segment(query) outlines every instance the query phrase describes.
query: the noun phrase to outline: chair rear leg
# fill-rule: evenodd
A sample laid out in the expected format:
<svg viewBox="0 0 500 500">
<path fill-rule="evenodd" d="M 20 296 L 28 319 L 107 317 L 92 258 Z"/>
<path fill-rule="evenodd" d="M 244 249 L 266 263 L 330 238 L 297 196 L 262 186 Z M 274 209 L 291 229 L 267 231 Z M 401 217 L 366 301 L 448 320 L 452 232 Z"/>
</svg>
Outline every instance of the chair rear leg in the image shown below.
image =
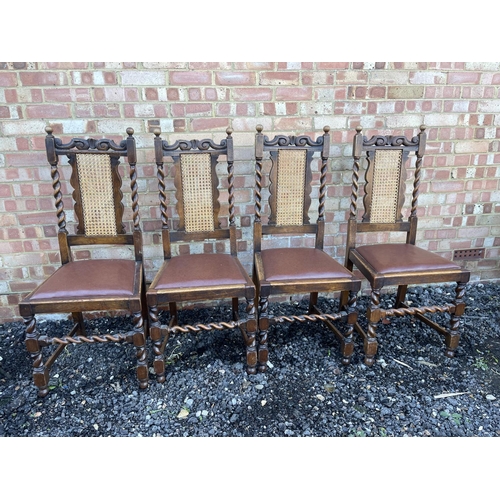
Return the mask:
<svg viewBox="0 0 500 500">
<path fill-rule="evenodd" d="M 258 371 L 262 373 L 267 370 L 268 353 L 268 330 L 269 326 L 268 305 L 268 296 L 260 296 L 259 302 L 258 323 L 259 332 L 258 351 Z"/>
<path fill-rule="evenodd" d="M 451 358 L 455 356 L 455 353 L 459 343 L 460 337 L 460 333 L 458 332 L 459 318 L 464 312 L 465 308 L 464 296 L 466 283 L 458 282 L 456 287 L 454 305 L 455 303 L 455 312 L 451 315 L 450 326 L 445 335 L 446 350 L 445 355 Z"/>
<path fill-rule="evenodd" d="M 238 317 L 238 312 L 239 302 L 238 297 L 233 297 L 232 300 L 232 313 L 233 321 L 237 321 Z"/>
<path fill-rule="evenodd" d="M 143 272 L 142 287 L 141 303 L 142 311 L 142 315 L 144 323 L 144 329 L 146 337 L 148 336 L 149 332 L 149 317 L 147 303 L 147 298 L 146 293 L 147 289 L 145 277 L 144 273 Z"/>
<path fill-rule="evenodd" d="M 137 363 L 137 367 L 136 372 L 140 388 L 144 389 L 148 387 L 148 375 L 147 356 L 145 342 L 146 335 L 145 330 L 144 319 L 141 311 L 133 313 L 133 317 L 134 329 L 133 342 L 136 349 Z"/>
<path fill-rule="evenodd" d="M 86 331 L 84 322 L 83 313 L 81 312 L 73 312 L 72 315 L 73 321 L 79 325 L 79 335 L 86 336 Z"/>
<path fill-rule="evenodd" d="M 309 301 L 309 305 L 308 314 L 312 314 L 313 312 L 313 307 L 317 305 L 318 295 L 319 295 L 318 292 L 311 292 L 310 295 Z"/>
<path fill-rule="evenodd" d="M 401 307 L 402 303 L 404 303 L 407 291 L 408 285 L 399 285 L 398 287 L 396 299 L 395 304 L 395 308 L 397 308 Z"/>
<path fill-rule="evenodd" d="M 349 302 L 350 298 L 350 293 L 348 290 L 345 290 L 341 291 L 339 302 L 339 306 L 340 310 L 346 308 Z M 354 267 L 353 263 L 349 260 L 346 264 L 346 269 L 350 271 L 351 272 L 353 272 L 353 267 Z"/>
<path fill-rule="evenodd" d="M 177 303 L 175 302 L 171 302 L 169 303 L 169 307 L 171 322 L 171 326 L 177 326 L 178 324 L 178 316 Z"/>
<path fill-rule="evenodd" d="M 49 372 L 49 368 L 44 363 L 42 355 L 41 347 L 38 340 L 39 336 L 36 329 L 36 320 L 34 315 L 23 317 L 26 329 L 26 335 L 25 344 L 31 358 L 33 365 L 33 379 L 34 383 L 38 389 L 38 397 L 44 397 L 48 394 Z"/>
</svg>

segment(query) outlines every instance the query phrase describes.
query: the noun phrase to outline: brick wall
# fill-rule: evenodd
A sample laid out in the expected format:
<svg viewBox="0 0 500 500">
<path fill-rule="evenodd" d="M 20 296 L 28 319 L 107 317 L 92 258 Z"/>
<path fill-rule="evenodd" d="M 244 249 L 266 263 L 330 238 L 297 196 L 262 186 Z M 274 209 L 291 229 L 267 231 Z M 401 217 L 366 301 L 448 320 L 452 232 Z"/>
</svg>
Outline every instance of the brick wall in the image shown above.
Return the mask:
<svg viewBox="0 0 500 500">
<path fill-rule="evenodd" d="M 149 281 L 161 262 L 152 129 L 160 125 L 163 138 L 171 141 L 182 137 L 223 139 L 226 126 L 234 128 L 237 214 L 240 227 L 239 256 L 250 272 L 252 259 L 253 153 L 255 126 L 260 123 L 268 135 L 283 134 L 321 133 L 323 125 L 330 125 L 332 133 L 326 250 L 343 263 L 351 163 L 351 143 L 355 127 L 361 123 L 367 136 L 378 133 L 414 135 L 421 124 L 427 125 L 428 143 L 421 186 L 418 244 L 451 259 L 454 249 L 485 247 L 485 259 L 465 262 L 475 280 L 499 280 L 500 214 L 500 192 L 497 185 L 500 171 L 500 63 L 174 63 L 0 63 L 0 321 L 18 320 L 18 300 L 59 266 L 54 204 L 50 175 L 44 149 L 44 127 L 50 122 L 57 136 L 123 137 L 128 126 L 134 127 L 139 149 L 140 204 L 145 244 L 145 265 Z M 63 168 L 63 192 L 68 192 L 67 175 Z"/>
</svg>

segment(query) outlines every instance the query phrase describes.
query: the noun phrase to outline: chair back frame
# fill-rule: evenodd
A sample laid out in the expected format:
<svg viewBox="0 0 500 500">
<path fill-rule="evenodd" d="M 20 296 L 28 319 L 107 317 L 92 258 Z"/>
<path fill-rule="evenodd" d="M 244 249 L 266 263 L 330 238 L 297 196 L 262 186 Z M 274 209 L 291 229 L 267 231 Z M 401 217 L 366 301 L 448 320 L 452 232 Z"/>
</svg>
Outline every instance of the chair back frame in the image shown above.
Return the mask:
<svg viewBox="0 0 500 500">
<path fill-rule="evenodd" d="M 198 140 L 177 140 L 172 145 L 160 137 L 160 129 L 154 130 L 155 159 L 157 166 L 157 174 L 161 215 L 163 252 L 164 260 L 172 257 L 171 242 L 202 241 L 206 239 L 229 239 L 231 255 L 237 256 L 235 215 L 234 178 L 234 162 L 232 129 L 228 128 L 226 138 L 217 143 L 210 139 Z M 189 223 L 190 211 L 189 203 L 193 198 L 194 193 L 190 192 L 183 174 L 183 168 L 196 167 L 198 163 L 200 168 L 209 166 L 210 172 L 200 172 L 203 177 L 201 181 L 194 176 L 195 182 L 204 184 L 206 195 L 210 194 L 210 203 L 211 211 L 205 206 L 205 220 L 202 224 Z M 216 171 L 219 159 L 222 155 L 226 155 L 228 178 L 228 199 L 229 207 L 228 228 L 222 228 L 219 219 L 220 204 L 219 199 L 219 177 Z M 165 179 L 166 175 L 164 161 L 164 157 L 172 158 L 175 171 L 174 181 L 176 201 L 176 210 L 179 217 L 179 223 L 176 231 L 169 227 L 168 208 Z M 191 187 L 200 188 L 200 184 Z M 209 182 L 210 188 L 206 189 Z M 199 205 L 193 208 L 198 209 Z"/>
<path fill-rule="evenodd" d="M 135 261 L 142 261 L 142 236 L 140 228 L 136 163 L 137 161 L 136 147 L 133 128 L 127 128 L 128 137 L 117 144 L 111 139 L 75 138 L 64 144 L 60 138 L 55 138 L 51 126 L 45 128 L 47 135 L 45 139 L 47 158 L 51 168 L 51 175 L 58 221 L 58 239 L 62 265 L 72 261 L 71 246 L 82 245 L 118 244 L 134 245 Z M 92 197 L 91 190 L 96 188 L 95 182 L 101 182 L 100 176 L 103 172 L 92 172 L 92 168 L 109 167 L 107 174 L 112 186 L 107 204 L 99 206 L 95 209 L 99 218 L 103 210 L 114 210 L 114 221 L 107 224 L 104 229 L 88 230 L 93 224 L 87 223 L 88 213 L 84 207 L 87 201 L 96 201 L 101 193 Z M 73 189 L 74 210 L 78 221 L 76 234 L 70 235 L 66 227 L 66 217 L 61 189 L 59 169 L 59 156 L 67 156 L 72 172 L 70 182 Z M 133 234 L 127 234 L 122 220 L 124 211 L 123 196 L 121 189 L 122 182 L 118 169 L 121 157 L 126 157 L 129 164 L 133 220 Z M 94 179 L 89 179 L 89 188 L 87 198 L 82 185 L 85 169 Z M 105 186 L 101 183 L 98 187 Z"/>
<path fill-rule="evenodd" d="M 407 232 L 406 244 L 415 244 L 418 220 L 417 212 L 422 163 L 426 145 L 426 127 L 422 124 L 419 134 L 410 139 L 404 136 L 378 135 L 368 138 L 362 135 L 362 127 L 358 126 L 353 141 L 353 169 L 347 237 L 346 262 L 347 267 L 349 256 L 349 251 L 356 246 L 356 234 L 366 232 Z M 375 178 L 376 160 L 377 152 L 381 152 L 386 157 L 381 159 L 393 162 L 393 156 L 399 152 L 398 173 L 386 180 L 386 187 L 394 189 L 391 200 L 394 204 L 391 213 L 392 217 L 374 216 L 372 209 L 373 203 L 376 196 Z M 410 213 L 407 221 L 403 220 L 402 214 L 405 198 L 406 164 L 412 151 L 416 157 Z M 359 184 L 359 175 L 361 160 L 364 152 L 367 164 L 365 172 L 365 193 L 363 199 L 364 212 L 360 223 L 357 219 Z M 379 183 L 385 180 L 379 178 Z"/>
<path fill-rule="evenodd" d="M 306 135 L 296 136 L 277 135 L 272 140 L 262 134 L 263 127 L 258 124 L 255 145 L 256 174 L 255 185 L 254 252 L 261 252 L 263 235 L 309 234 L 308 233 L 316 234 L 315 246 L 319 249 L 323 249 L 324 233 L 324 218 L 326 194 L 326 176 L 330 145 L 329 126 L 323 128 L 324 133 L 315 140 Z M 301 214 L 298 218 L 297 210 L 294 211 L 295 217 L 291 223 L 283 223 L 279 221 L 280 185 L 280 155 L 284 152 L 290 153 L 290 160 L 295 161 L 291 156 L 304 150 L 304 170 L 295 178 L 302 181 L 302 187 L 298 189 L 290 185 L 295 190 L 295 194 L 300 193 Z M 311 163 L 315 152 L 320 152 L 321 160 L 318 217 L 316 223 L 311 223 L 308 214 L 311 203 L 312 178 Z M 269 152 L 272 164 L 269 174 L 269 199 L 270 213 L 267 225 L 262 223 L 263 160 L 265 151 Z M 294 185 L 299 187 L 299 182 Z"/>
</svg>

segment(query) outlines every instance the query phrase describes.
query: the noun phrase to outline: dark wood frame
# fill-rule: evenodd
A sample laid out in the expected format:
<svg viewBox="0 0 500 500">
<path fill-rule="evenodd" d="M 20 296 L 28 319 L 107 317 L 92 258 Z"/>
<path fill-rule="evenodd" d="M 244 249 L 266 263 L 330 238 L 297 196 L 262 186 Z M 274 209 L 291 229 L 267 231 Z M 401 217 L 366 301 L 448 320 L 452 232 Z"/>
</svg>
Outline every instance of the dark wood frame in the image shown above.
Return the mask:
<svg viewBox="0 0 500 500">
<path fill-rule="evenodd" d="M 348 365 L 353 352 L 352 333 L 354 324 L 357 320 L 356 303 L 356 296 L 361 286 L 361 281 L 354 279 L 318 279 L 310 280 L 306 279 L 266 281 L 262 256 L 262 238 L 269 235 L 315 234 L 315 249 L 323 250 L 325 229 L 326 176 L 330 145 L 329 127 L 325 126 L 323 130 L 324 134 L 315 140 L 306 135 L 298 136 L 289 136 L 279 135 L 271 139 L 262 134 L 263 126 L 258 124 L 255 145 L 256 172 L 255 177 L 255 211 L 253 244 L 254 248 L 254 262 L 253 279 L 256 285 L 259 303 L 258 316 L 259 320 L 258 365 L 259 372 L 266 372 L 268 357 L 268 329 L 275 323 L 301 321 L 322 321 L 332 330 L 339 341 L 343 364 Z M 304 182 L 304 198 L 302 224 L 277 226 L 275 219 L 277 207 L 275 193 L 277 182 L 277 158 L 279 149 L 306 149 L 306 168 Z M 268 312 L 269 295 L 309 293 L 310 299 L 308 314 L 299 316 L 270 316 Z M 311 223 L 308 214 L 311 203 L 311 184 L 312 178 L 311 163 L 314 153 L 320 153 L 321 163 L 318 215 L 316 223 Z M 317 306 L 318 293 L 323 292 L 337 292 L 345 290 L 348 295 L 348 301 L 337 314 L 324 314 Z M 271 213 L 267 224 L 262 224 L 262 191 L 264 183 L 263 164 L 264 152 L 269 152 L 272 164 L 269 176 L 269 204 Z M 347 324 L 347 330 L 344 334 L 332 323 L 340 319 Z"/>
<path fill-rule="evenodd" d="M 237 257 L 237 229 L 235 221 L 234 196 L 234 162 L 232 129 L 226 129 L 227 137 L 218 144 L 209 139 L 199 140 L 180 140 L 171 145 L 160 137 L 161 130 L 156 129 L 154 138 L 162 229 L 162 241 L 164 262 L 146 293 L 150 319 L 150 336 L 153 342 L 154 360 L 154 367 L 158 382 L 165 382 L 165 370 L 164 351 L 171 333 L 181 332 L 185 333 L 202 331 L 239 328 L 242 334 L 246 347 L 247 372 L 251 374 L 256 372 L 256 335 L 257 325 L 255 305 L 255 286 Z M 203 241 L 207 239 L 229 240 L 230 253 L 246 281 L 245 285 L 226 285 L 177 288 L 173 289 L 156 289 L 157 284 L 172 258 L 171 242 L 182 242 Z M 182 154 L 201 154 L 209 153 L 211 158 L 214 231 L 188 232 L 184 231 L 180 160 Z M 230 298 L 232 301 L 232 320 L 226 322 L 179 326 L 178 321 L 177 303 L 184 301 L 204 301 Z M 175 171 L 176 207 L 179 218 L 179 227 L 175 230 L 170 229 L 167 211 L 168 207 L 165 180 L 164 156 L 173 159 Z M 221 228 L 218 215 L 220 209 L 218 184 L 219 179 L 215 170 L 221 156 L 226 156 L 228 177 L 229 228 Z M 161 325 L 158 315 L 158 310 L 168 308 L 170 312 L 170 320 L 168 325 Z M 246 299 L 246 312 L 243 318 L 238 315 L 238 305 L 240 297 Z"/>
<path fill-rule="evenodd" d="M 350 212 L 348 223 L 345 267 L 351 270 L 356 266 L 371 285 L 371 303 L 367 311 L 368 327 L 366 331 L 356 322 L 355 328 L 364 340 L 365 364 L 369 366 L 373 365 L 378 346 L 376 335 L 376 327 L 379 321 L 386 318 L 408 315 L 412 315 L 431 327 L 444 336 L 446 345 L 446 355 L 453 358 L 461 336 L 458 332 L 459 317 L 463 314 L 465 306 L 464 301 L 465 286 L 470 278 L 470 273 L 467 269 L 439 271 L 398 273 L 394 274 L 376 274 L 370 265 L 356 249 L 356 238 L 358 233 L 369 232 L 406 232 L 406 244 L 415 245 L 418 225 L 417 209 L 422 166 L 426 143 L 426 128 L 423 124 L 418 135 L 409 140 L 405 136 L 377 135 L 369 139 L 362 135 L 362 127 L 358 126 L 353 141 L 353 169 Z M 402 150 L 402 169 L 398 200 L 398 212 L 399 216 L 395 222 L 390 224 L 370 223 L 370 216 L 372 171 L 370 168 L 371 159 L 377 149 Z M 404 302 L 407 290 L 409 284 L 427 284 L 445 282 L 457 282 L 455 302 L 443 306 L 411 307 Z M 411 153 L 416 156 L 410 214 L 406 222 L 401 215 L 405 199 L 404 195 L 406 175 L 405 166 Z M 359 174 L 363 152 L 367 161 L 367 170 L 365 174 L 365 194 L 363 198 L 364 211 L 361 222 L 357 222 L 358 212 L 357 204 L 359 189 Z M 382 287 L 398 285 L 398 289 L 394 307 L 386 310 L 380 309 L 380 296 Z M 425 313 L 447 312 L 451 314 L 450 328 L 444 328 L 424 315 Z M 341 302 L 346 305 L 348 298 L 343 292 Z"/>
<path fill-rule="evenodd" d="M 33 362 L 33 380 L 38 389 L 38 395 L 42 397 L 48 393 L 49 374 L 51 366 L 67 345 L 87 343 L 132 342 L 136 348 L 137 360 L 137 376 L 141 389 L 148 386 L 147 356 L 145 346 L 145 323 L 147 319 L 145 304 L 145 285 L 142 258 L 142 237 L 139 214 L 136 164 L 136 148 L 133 128 L 127 128 L 127 138 L 118 144 L 108 139 L 87 139 L 75 138 L 67 143 L 53 136 L 51 126 L 46 126 L 46 146 L 47 158 L 50 165 L 58 223 L 58 239 L 62 267 L 72 261 L 72 248 L 81 245 L 129 245 L 134 247 L 135 263 L 135 270 L 132 296 L 105 296 L 71 299 L 32 299 L 39 287 L 25 297 L 19 304 L 20 315 L 24 318 L 26 326 L 26 346 Z M 80 191 L 76 171 L 76 154 L 107 154 L 111 160 L 114 199 L 116 210 L 117 235 L 105 236 L 86 236 L 83 225 L 83 216 Z M 86 335 L 83 312 L 126 310 L 131 312 L 134 326 L 131 332 L 108 335 Z M 67 156 L 72 169 L 71 184 L 73 188 L 74 207 L 78 222 L 77 233 L 72 235 L 68 233 L 62 195 L 58 163 L 60 156 Z M 76 324 L 66 336 L 50 338 L 37 332 L 35 315 L 44 313 L 71 313 Z M 126 157 L 129 164 L 133 218 L 133 234 L 127 234 L 122 221 L 123 213 L 121 182 L 118 167 L 120 157 Z M 42 348 L 51 345 L 58 346 L 45 362 L 42 355 Z"/>
</svg>

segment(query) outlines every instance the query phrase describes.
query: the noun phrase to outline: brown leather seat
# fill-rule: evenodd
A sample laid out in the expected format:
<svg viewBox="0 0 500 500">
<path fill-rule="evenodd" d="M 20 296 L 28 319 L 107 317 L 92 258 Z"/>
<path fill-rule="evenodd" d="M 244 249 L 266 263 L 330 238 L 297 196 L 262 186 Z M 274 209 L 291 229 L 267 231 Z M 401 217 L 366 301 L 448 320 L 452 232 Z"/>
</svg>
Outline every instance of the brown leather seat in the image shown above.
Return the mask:
<svg viewBox="0 0 500 500">
<path fill-rule="evenodd" d="M 159 274 L 159 278 L 155 285 L 155 289 L 160 290 L 175 288 L 190 288 L 211 287 L 221 285 L 245 285 L 247 280 L 237 262 L 236 258 L 228 254 L 195 254 L 173 257 L 165 262 Z"/>
<path fill-rule="evenodd" d="M 460 266 L 436 254 L 410 244 L 379 244 L 373 245 L 361 246 L 352 251 L 358 254 L 368 262 L 375 272 L 381 274 L 404 273 L 416 273 L 429 271 L 446 270 L 460 270 Z"/>
<path fill-rule="evenodd" d="M 31 296 L 31 301 L 60 298 L 64 299 L 103 296 L 101 297 L 118 296 L 133 296 L 134 290 L 135 262 L 130 260 L 93 260 L 91 261 L 84 261 L 70 262 L 56 270 Z"/>
<path fill-rule="evenodd" d="M 264 271 L 264 281 L 327 279 L 331 280 L 340 279 L 353 279 L 352 273 L 347 270 L 323 251 L 315 248 L 276 248 L 263 250 L 261 253 Z"/>
</svg>

